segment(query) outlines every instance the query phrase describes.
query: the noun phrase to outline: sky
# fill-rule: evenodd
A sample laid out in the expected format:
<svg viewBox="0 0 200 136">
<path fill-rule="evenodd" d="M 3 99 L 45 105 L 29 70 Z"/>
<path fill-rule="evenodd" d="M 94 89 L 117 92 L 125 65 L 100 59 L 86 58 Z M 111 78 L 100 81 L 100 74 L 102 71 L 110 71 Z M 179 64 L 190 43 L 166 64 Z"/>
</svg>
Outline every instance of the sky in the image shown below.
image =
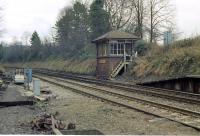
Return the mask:
<svg viewBox="0 0 200 136">
<path fill-rule="evenodd" d="M 174 0 L 174 3 L 176 7 L 176 19 L 177 25 L 179 32 L 181 32 L 182 37 L 186 37 L 195 36 L 199 34 L 200 34 L 200 10 L 199 6 L 200 4 L 200 0 Z"/>
<path fill-rule="evenodd" d="M 39 35 L 43 37 L 47 35 L 51 32 L 52 27 L 54 26 L 57 19 L 57 17 L 61 9 L 63 9 L 66 5 L 70 5 L 71 4 L 71 0 L 0 0 L 1 3 L 3 3 L 3 14 L 3 24 L 2 24 L 4 31 L 3 37 L 0 38 L 0 41 L 7 41 L 9 42 L 13 40 L 20 40 L 24 33 L 30 34 L 34 31 L 36 30 L 39 34 Z"/>
<path fill-rule="evenodd" d="M 1 25 L 4 30 L 4 33 L 0 39 L 0 41 L 10 42 L 14 40 L 21 40 L 21 38 L 24 34 L 25 33 L 30 34 L 34 32 L 36 30 L 42 38 L 43 37 L 48 36 L 51 32 L 54 25 L 57 19 L 58 13 L 59 15 L 60 10 L 68 5 L 70 5 L 72 0 L 0 0 L 0 2 L 3 8 L 2 12 L 3 16 L 3 22 Z M 182 37 L 186 37 L 193 36 L 200 34 L 200 10 L 199 6 L 200 4 L 200 0 L 172 0 L 176 8 L 176 21 L 178 30 L 181 34 Z"/>
</svg>

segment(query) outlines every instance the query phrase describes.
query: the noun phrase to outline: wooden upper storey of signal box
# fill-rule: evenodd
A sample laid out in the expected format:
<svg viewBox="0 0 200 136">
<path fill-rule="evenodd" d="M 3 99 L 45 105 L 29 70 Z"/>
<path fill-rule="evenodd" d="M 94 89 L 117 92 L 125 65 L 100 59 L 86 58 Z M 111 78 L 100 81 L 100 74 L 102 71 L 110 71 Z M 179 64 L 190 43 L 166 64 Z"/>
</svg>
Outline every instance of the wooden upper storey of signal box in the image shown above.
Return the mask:
<svg viewBox="0 0 200 136">
<path fill-rule="evenodd" d="M 111 31 L 93 40 L 92 43 L 97 43 L 106 41 L 111 40 L 139 40 L 140 38 L 130 33 L 125 32 L 117 30 L 113 30 L 115 31 Z"/>
</svg>

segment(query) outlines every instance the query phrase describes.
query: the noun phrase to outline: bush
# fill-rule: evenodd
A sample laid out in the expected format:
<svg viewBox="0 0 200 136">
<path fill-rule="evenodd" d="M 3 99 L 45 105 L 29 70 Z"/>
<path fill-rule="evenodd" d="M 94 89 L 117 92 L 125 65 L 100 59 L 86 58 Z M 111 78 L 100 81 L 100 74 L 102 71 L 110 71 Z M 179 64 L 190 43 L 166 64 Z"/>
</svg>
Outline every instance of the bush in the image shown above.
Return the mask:
<svg viewBox="0 0 200 136">
<path fill-rule="evenodd" d="M 144 56 L 146 53 L 148 48 L 148 44 L 143 40 L 140 40 L 136 42 L 135 45 L 134 50 L 137 51 L 139 56 Z"/>
<path fill-rule="evenodd" d="M 166 49 L 160 46 L 152 45 L 151 46 L 146 53 L 146 55 L 135 60 L 135 65 L 131 72 L 135 74 L 135 76 L 142 77 L 149 75 L 160 76 L 175 76 L 190 75 L 188 74 L 195 75 L 200 74 L 200 46 L 200 38 L 196 37 L 198 38 L 193 38 L 185 40 L 178 41 L 173 44 L 170 48 L 166 50 Z"/>
</svg>

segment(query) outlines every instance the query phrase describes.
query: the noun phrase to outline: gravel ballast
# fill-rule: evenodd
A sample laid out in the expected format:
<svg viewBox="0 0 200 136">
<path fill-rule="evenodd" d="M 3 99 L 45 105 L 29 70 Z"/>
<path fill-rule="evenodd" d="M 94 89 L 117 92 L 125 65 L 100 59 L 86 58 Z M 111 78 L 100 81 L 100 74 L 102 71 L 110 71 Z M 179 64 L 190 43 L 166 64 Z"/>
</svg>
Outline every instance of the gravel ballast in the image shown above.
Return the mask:
<svg viewBox="0 0 200 136">
<path fill-rule="evenodd" d="M 142 134 L 149 135 L 158 135 L 156 134 L 163 135 L 200 135 L 200 132 L 188 127 L 186 127 L 178 123 L 173 122 L 165 119 L 159 118 L 141 113 L 136 111 L 130 110 L 122 107 L 114 106 L 110 104 L 88 98 L 72 92 L 70 91 L 45 82 L 41 82 L 43 87 L 48 86 L 57 97 L 58 98 L 50 100 L 46 110 L 51 113 L 59 112 L 59 119 L 64 121 L 67 124 L 71 123 L 75 123 L 78 130 L 87 129 L 96 129 L 107 135 L 113 134 L 113 135 L 117 134 L 122 135 L 127 134 L 138 135 Z"/>
</svg>

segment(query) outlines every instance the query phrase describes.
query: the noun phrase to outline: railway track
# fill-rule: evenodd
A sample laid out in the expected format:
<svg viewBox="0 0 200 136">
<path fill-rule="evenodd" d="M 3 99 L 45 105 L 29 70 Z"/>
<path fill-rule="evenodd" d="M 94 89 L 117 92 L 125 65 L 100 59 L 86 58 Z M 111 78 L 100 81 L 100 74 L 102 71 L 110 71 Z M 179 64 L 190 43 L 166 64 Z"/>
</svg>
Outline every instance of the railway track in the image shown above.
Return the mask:
<svg viewBox="0 0 200 136">
<path fill-rule="evenodd" d="M 48 77 L 34 76 L 42 80 L 50 83 L 64 88 L 85 96 L 91 97 L 96 99 L 116 105 L 128 108 L 129 109 L 135 110 L 158 117 L 163 118 L 180 123 L 186 126 L 191 127 L 197 130 L 200 130 L 200 113 L 189 110 L 182 109 L 180 108 L 154 102 L 125 95 L 120 93 L 107 90 L 103 89 L 96 88 L 79 83 L 58 78 L 50 77 L 51 78 Z"/>
<path fill-rule="evenodd" d="M 200 95 L 198 94 L 189 93 L 185 92 L 171 90 L 154 88 L 153 87 L 149 87 L 137 85 L 133 85 L 131 84 L 114 82 L 102 80 L 97 80 L 94 78 L 85 77 L 81 76 L 75 76 L 70 74 L 66 74 L 58 72 L 51 71 L 45 72 L 47 71 L 35 71 L 35 73 L 40 74 L 57 77 L 62 77 L 62 78 L 74 80 L 87 83 L 99 85 L 106 86 L 111 88 L 115 88 L 120 89 L 124 91 L 137 93 L 140 94 L 144 94 L 149 96 L 153 96 L 161 98 L 163 98 L 180 102 L 185 102 L 187 103 L 200 105 Z"/>
</svg>

